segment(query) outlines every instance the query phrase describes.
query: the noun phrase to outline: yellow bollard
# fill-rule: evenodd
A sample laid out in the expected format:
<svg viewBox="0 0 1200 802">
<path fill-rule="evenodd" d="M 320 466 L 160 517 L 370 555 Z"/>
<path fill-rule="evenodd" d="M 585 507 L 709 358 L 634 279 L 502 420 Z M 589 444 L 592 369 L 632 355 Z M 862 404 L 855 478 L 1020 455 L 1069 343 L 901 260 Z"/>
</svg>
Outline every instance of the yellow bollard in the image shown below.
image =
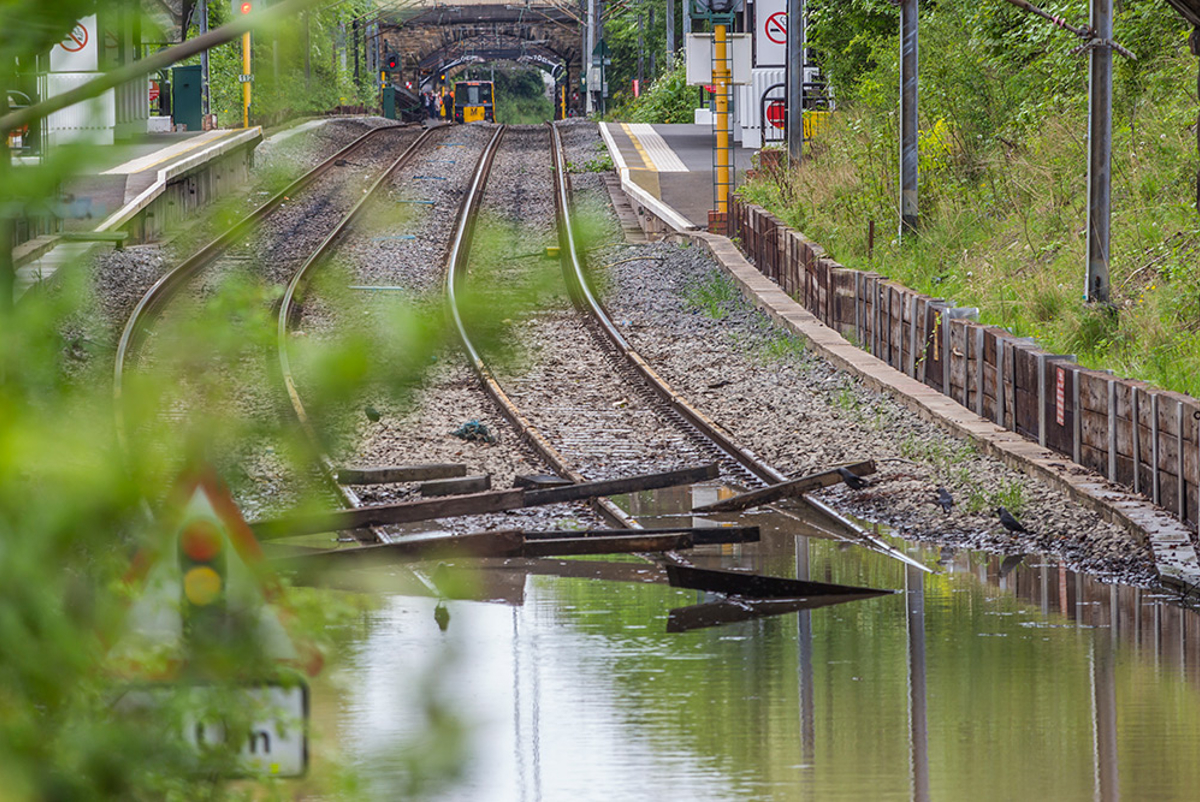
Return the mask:
<svg viewBox="0 0 1200 802">
<path fill-rule="evenodd" d="M 251 84 L 249 80 L 251 73 L 251 33 L 248 31 L 243 34 L 243 74 L 245 77 L 243 81 L 243 128 L 249 128 L 249 110 L 251 102 Z"/>
</svg>

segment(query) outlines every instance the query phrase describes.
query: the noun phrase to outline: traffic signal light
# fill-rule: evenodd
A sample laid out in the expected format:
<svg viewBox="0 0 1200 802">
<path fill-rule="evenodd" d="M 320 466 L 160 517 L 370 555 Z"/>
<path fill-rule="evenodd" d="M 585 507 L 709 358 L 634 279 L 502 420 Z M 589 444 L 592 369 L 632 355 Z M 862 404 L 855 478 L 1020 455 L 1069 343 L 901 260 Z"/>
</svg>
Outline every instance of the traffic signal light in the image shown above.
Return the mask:
<svg viewBox="0 0 1200 802">
<path fill-rule="evenodd" d="M 179 537 L 179 557 L 183 580 L 182 584 L 185 620 L 192 621 L 199 617 L 219 615 L 225 608 L 226 573 L 225 536 L 217 524 L 206 518 L 196 518 L 186 524 Z"/>
<path fill-rule="evenodd" d="M 385 62 L 387 70 L 397 70 L 399 67 L 399 58 L 398 54 L 388 52 L 385 57 Z"/>
</svg>

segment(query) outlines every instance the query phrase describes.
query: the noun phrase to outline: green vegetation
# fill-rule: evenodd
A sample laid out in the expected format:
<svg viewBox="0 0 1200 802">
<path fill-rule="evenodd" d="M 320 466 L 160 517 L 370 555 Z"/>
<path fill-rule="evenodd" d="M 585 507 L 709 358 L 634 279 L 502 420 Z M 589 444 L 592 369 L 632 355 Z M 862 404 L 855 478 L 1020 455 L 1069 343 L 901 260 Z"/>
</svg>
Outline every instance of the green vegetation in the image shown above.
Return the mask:
<svg viewBox="0 0 1200 802">
<path fill-rule="evenodd" d="M 1036 338 L 1052 351 L 1077 354 L 1081 362 L 1200 396 L 1200 220 L 1195 209 L 1195 57 L 1188 53 L 1185 24 L 1167 4 L 1153 0 L 1131 0 L 1118 7 L 1115 38 L 1138 55 L 1136 63 L 1115 56 L 1112 257 L 1113 311 L 1091 309 L 1081 301 L 1086 250 L 1087 59 L 1071 55 L 1073 37 L 1002 2 L 923 7 L 921 21 L 921 236 L 896 242 L 898 164 L 897 157 L 898 12 L 885 0 L 824 1 L 813 6 L 812 40 L 824 53 L 823 66 L 839 97 L 840 109 L 809 151 L 810 160 L 779 185 L 764 177 L 749 183 L 742 191 L 824 246 L 833 257 L 850 267 L 877 270 L 915 289 L 981 309 L 983 320 Z M 1074 0 L 1054 6 L 1054 12 L 1085 25 L 1088 4 Z M 867 255 L 867 225 L 874 219 L 877 233 L 873 259 Z"/>
<path fill-rule="evenodd" d="M 714 272 L 704 279 L 696 282 L 685 288 L 683 295 L 685 301 L 715 320 L 722 320 L 743 303 L 742 298 L 732 280 L 722 273 Z"/>
<path fill-rule="evenodd" d="M 506 124 L 537 124 L 554 119 L 554 107 L 541 76 L 541 72 L 536 69 L 505 67 L 495 69 L 495 122 Z M 490 77 L 491 73 L 480 70 L 473 70 L 479 78 Z"/>
<path fill-rule="evenodd" d="M 686 85 L 685 66 L 681 55 L 671 64 L 669 69 L 635 99 L 631 94 L 622 94 L 617 99 L 618 105 L 610 116 L 616 119 L 639 123 L 691 123 L 694 118 L 693 110 L 698 107 L 698 89 Z"/>
<path fill-rule="evenodd" d="M 596 143 L 598 155 L 581 164 L 575 163 L 567 159 L 566 166 L 569 173 L 601 172 L 608 172 L 614 169 L 613 161 L 606 145 L 602 141 Z"/>
<path fill-rule="evenodd" d="M 367 70 L 361 60 L 356 80 L 354 44 L 348 31 L 352 30 L 352 21 L 378 8 L 372 0 L 348 0 L 325 6 L 315 6 L 309 11 L 270 30 L 252 36 L 252 60 L 254 76 L 251 112 L 251 124 L 274 124 L 296 116 L 324 112 L 340 105 L 379 106 L 378 76 Z M 217 115 L 218 126 L 240 127 L 243 111 L 242 85 L 237 80 L 242 71 L 242 43 L 238 40 L 210 51 L 211 112 Z M 209 28 L 215 28 L 230 20 L 233 11 L 229 3 L 209 2 Z M 198 21 L 194 20 L 188 38 L 199 35 Z M 199 64 L 201 59 L 197 56 L 182 64 Z"/>
</svg>

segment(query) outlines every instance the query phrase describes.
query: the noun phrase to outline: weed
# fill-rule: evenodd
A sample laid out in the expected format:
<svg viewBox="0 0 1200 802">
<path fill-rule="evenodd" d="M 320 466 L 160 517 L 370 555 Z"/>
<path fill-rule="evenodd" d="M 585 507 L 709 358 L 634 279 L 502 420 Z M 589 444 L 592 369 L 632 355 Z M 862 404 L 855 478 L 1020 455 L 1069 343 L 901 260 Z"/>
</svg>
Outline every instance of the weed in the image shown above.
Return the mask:
<svg viewBox="0 0 1200 802">
<path fill-rule="evenodd" d="M 806 340 L 787 334 L 776 334 L 767 337 L 762 343 L 759 350 L 763 362 L 807 362 L 809 357 Z"/>
<path fill-rule="evenodd" d="M 992 512 L 998 507 L 1003 507 L 1013 514 L 1018 515 L 1022 512 L 1026 504 L 1026 500 L 1024 488 L 1018 480 L 1008 480 L 997 490 L 987 490 L 976 485 L 971 487 L 964 507 L 968 513 Z"/>
<path fill-rule="evenodd" d="M 835 406 L 847 412 L 855 412 L 859 410 L 861 402 L 851 386 L 843 386 L 839 390 L 834 399 Z"/>
<path fill-rule="evenodd" d="M 706 278 L 690 285 L 685 289 L 683 294 L 686 301 L 717 321 L 726 318 L 741 300 L 741 296 L 731 279 L 719 273 L 712 273 Z"/>
</svg>

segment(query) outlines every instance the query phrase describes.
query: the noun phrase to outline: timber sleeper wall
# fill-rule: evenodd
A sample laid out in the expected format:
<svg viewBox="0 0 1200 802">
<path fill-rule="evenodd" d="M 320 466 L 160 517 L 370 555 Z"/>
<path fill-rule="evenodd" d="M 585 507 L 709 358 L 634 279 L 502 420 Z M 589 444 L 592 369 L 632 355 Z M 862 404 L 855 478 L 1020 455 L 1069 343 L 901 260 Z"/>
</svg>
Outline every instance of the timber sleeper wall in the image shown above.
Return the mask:
<svg viewBox="0 0 1200 802">
<path fill-rule="evenodd" d="M 1031 339 L 1015 337 L 1005 329 L 979 324 L 977 308 L 958 308 L 944 300 L 919 294 L 876 273 L 848 269 L 826 256 L 822 249 L 760 207 L 733 198 L 730 203 L 729 231 L 757 268 L 824 323 L 891 366 L 937 390 L 985 418 L 1029 438 L 1071 460 L 1139 493 L 1195 528 L 1200 517 L 1200 400 L 1077 365 L 1073 356 L 1047 353 Z"/>
</svg>

